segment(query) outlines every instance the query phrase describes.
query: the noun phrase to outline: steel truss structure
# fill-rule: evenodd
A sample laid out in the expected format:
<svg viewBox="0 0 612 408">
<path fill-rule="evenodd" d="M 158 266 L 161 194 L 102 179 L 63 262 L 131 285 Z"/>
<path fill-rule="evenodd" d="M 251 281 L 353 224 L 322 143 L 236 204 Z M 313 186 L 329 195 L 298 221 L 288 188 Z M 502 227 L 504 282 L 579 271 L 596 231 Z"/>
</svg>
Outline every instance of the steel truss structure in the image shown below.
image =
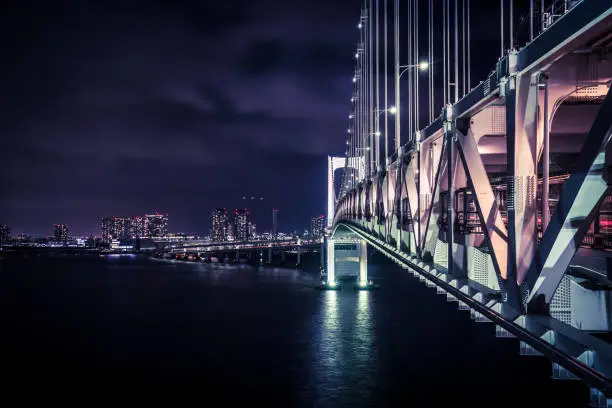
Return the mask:
<svg viewBox="0 0 612 408">
<path fill-rule="evenodd" d="M 459 61 L 469 66 L 469 1 L 442 1 L 444 98 L 440 115 L 434 119 L 433 39 L 433 1 L 426 10 L 419 10 L 419 1 L 407 1 L 409 65 L 399 64 L 399 1 L 393 1 L 395 101 L 391 108 L 387 102 L 387 59 L 380 79 L 378 56 L 381 43 L 387 56 L 387 1 L 363 1 L 353 103 L 347 148 L 347 168 L 338 199 L 333 196 L 334 214 L 329 233 L 331 239 L 339 229 L 352 231 L 452 301 L 456 302 L 478 322 L 495 322 L 499 337 L 518 337 L 523 354 L 542 354 L 552 359 L 554 378 L 580 378 L 592 386 L 592 404 L 606 407 L 612 396 L 612 345 L 592 333 L 612 332 L 611 270 L 573 267 L 581 248 L 587 245 L 589 253 L 607 259 L 604 252 L 612 236 L 612 216 L 608 215 L 612 180 L 612 22 L 612 4 L 596 0 L 569 2 L 552 17 L 543 1 L 539 20 L 532 3 L 530 41 L 519 50 L 505 46 L 502 30 L 502 56 L 487 79 L 472 88 L 465 65 L 460 79 Z M 400 111 L 400 80 L 402 69 L 427 65 L 419 60 L 419 21 L 428 21 L 428 94 L 429 125 L 420 128 L 419 102 L 423 99 L 419 90 L 419 72 L 408 72 L 408 107 Z M 378 85 L 384 79 L 385 102 L 380 110 Z M 394 128 L 388 125 L 387 113 L 393 112 Z M 391 132 L 397 147 L 388 151 Z M 458 17 L 466 10 L 459 34 Z M 400 123 L 409 123 L 400 138 Z M 385 114 L 383 133 L 378 117 Z M 381 41 L 378 22 L 384 20 Z"/>
</svg>

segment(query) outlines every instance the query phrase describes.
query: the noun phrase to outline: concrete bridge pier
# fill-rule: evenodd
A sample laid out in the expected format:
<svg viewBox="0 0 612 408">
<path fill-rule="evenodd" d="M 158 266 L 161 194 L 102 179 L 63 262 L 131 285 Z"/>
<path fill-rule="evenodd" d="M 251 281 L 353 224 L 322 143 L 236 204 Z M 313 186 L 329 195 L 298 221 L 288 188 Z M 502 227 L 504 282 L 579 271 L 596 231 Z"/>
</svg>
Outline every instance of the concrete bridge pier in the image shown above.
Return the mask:
<svg viewBox="0 0 612 408">
<path fill-rule="evenodd" d="M 367 266 L 367 243 L 364 239 L 360 239 L 360 245 L 359 243 L 360 248 L 359 263 L 359 285 L 363 287 L 367 286 L 368 281 Z"/>
<path fill-rule="evenodd" d="M 336 287 L 335 276 L 335 253 L 334 240 L 330 237 L 326 237 L 327 261 L 326 267 L 327 277 L 327 285 L 331 287 Z"/>
<path fill-rule="evenodd" d="M 321 241 L 320 250 L 320 263 L 321 267 L 324 267 L 326 265 L 325 262 L 325 248 L 326 248 L 325 244 L 325 240 L 323 240 Z"/>
<path fill-rule="evenodd" d="M 272 249 L 270 246 L 268 249 L 268 255 L 267 260 L 268 258 L 268 263 L 271 263 L 272 261 Z"/>
<path fill-rule="evenodd" d="M 298 244 L 297 249 L 297 264 L 300 265 L 301 263 L 301 248 Z"/>
</svg>

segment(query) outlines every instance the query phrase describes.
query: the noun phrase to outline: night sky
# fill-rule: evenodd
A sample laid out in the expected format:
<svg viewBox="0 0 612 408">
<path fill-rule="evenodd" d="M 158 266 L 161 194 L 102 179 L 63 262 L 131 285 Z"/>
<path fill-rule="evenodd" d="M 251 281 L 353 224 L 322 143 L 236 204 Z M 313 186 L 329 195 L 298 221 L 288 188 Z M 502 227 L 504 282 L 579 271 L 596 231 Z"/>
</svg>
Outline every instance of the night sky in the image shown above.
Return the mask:
<svg viewBox="0 0 612 408">
<path fill-rule="evenodd" d="M 98 234 L 100 217 L 112 215 L 131 216 L 157 211 L 169 213 L 169 231 L 208 234 L 211 211 L 215 206 L 252 208 L 259 231 L 271 228 L 271 208 L 279 208 L 279 230 L 308 227 L 311 216 L 325 212 L 327 154 L 343 154 L 351 92 L 360 4 L 359 0 L 223 1 L 190 0 L 104 1 L 57 1 L 11 1 L 4 3 L 0 19 L 2 59 L 0 82 L 0 224 L 7 223 L 14 233 L 51 234 L 53 223 L 66 222 L 74 235 Z M 472 1 L 480 5 L 473 13 L 474 59 L 483 59 L 482 68 L 472 70 L 473 82 L 477 82 L 493 68 L 499 48 L 498 9 L 489 2 Z M 485 29 L 495 34 L 480 36 Z M 252 195 L 265 200 L 249 201 Z"/>
</svg>

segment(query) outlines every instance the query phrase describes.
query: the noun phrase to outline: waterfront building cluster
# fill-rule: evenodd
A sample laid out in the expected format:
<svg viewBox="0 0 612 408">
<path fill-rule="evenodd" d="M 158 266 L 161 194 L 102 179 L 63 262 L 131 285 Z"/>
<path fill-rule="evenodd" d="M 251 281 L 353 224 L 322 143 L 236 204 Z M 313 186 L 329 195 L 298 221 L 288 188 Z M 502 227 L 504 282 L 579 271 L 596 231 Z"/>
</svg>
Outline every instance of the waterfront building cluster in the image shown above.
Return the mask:
<svg viewBox="0 0 612 408">
<path fill-rule="evenodd" d="M 217 208 L 212 211 L 212 225 L 210 236 L 201 237 L 193 234 L 168 232 L 168 214 L 156 213 L 130 217 L 111 216 L 102 218 L 100 226 L 100 235 L 78 236 L 72 236 L 68 225 L 64 223 L 53 224 L 51 232 L 48 236 L 32 236 L 22 233 L 12 236 L 10 227 L 5 224 L 0 224 L 0 246 L 96 248 L 121 251 L 136 251 L 150 249 L 154 249 L 156 245 L 165 243 L 198 240 L 213 242 L 280 241 L 293 239 L 296 237 L 320 239 L 325 234 L 326 218 L 323 214 L 311 217 L 310 228 L 302 232 L 296 231 L 285 233 L 278 231 L 278 209 L 272 209 L 272 230 L 258 233 L 256 224 L 250 211 L 246 208 L 237 208 L 230 212 L 223 208 Z"/>
<path fill-rule="evenodd" d="M 101 229 L 102 241 L 106 243 L 110 243 L 114 240 L 124 240 L 142 238 L 159 238 L 167 236 L 168 232 L 168 214 L 162 214 L 157 213 L 153 214 L 147 214 L 143 216 L 127 217 L 119 217 L 115 216 L 102 218 Z"/>
<path fill-rule="evenodd" d="M 255 238 L 257 234 L 256 229 L 256 225 L 251 218 L 249 210 L 245 208 L 239 209 L 235 209 L 230 215 L 225 208 L 217 208 L 212 211 L 211 219 L 212 225 L 210 237 L 213 242 L 219 242 L 238 241 L 243 242 Z"/>
<path fill-rule="evenodd" d="M 326 225 L 327 220 L 325 215 L 319 215 L 311 217 L 311 225 L 310 232 L 311 238 L 318 239 L 324 236 Z"/>
</svg>

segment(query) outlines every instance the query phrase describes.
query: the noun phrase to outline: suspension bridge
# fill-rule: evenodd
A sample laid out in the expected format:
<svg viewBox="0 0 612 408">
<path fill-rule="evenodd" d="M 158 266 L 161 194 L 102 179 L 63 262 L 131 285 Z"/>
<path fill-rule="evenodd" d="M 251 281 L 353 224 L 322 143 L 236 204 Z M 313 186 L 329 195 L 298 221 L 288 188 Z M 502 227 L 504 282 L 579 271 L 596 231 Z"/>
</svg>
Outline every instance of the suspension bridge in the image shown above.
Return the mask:
<svg viewBox="0 0 612 408">
<path fill-rule="evenodd" d="M 343 272 L 353 267 L 362 289 L 369 289 L 366 243 L 380 251 L 479 322 L 494 323 L 496 336 L 518 338 L 521 355 L 543 355 L 551 360 L 553 378 L 587 382 L 592 406 L 612 406 L 612 203 L 612 144 L 612 3 L 606 0 L 530 1 L 522 19 L 512 0 L 499 1 L 499 54 L 496 62 L 472 58 L 472 26 L 479 13 L 472 13 L 470 0 L 417 1 L 364 0 L 357 26 L 358 35 L 345 156 L 328 158 L 328 232 L 325 239 L 326 263 L 323 285 L 331 290 L 339 287 Z M 490 75 L 472 82 L 473 64 L 490 64 Z M 517 37 L 516 24 L 520 19 L 528 24 L 526 38 Z"/>
</svg>

